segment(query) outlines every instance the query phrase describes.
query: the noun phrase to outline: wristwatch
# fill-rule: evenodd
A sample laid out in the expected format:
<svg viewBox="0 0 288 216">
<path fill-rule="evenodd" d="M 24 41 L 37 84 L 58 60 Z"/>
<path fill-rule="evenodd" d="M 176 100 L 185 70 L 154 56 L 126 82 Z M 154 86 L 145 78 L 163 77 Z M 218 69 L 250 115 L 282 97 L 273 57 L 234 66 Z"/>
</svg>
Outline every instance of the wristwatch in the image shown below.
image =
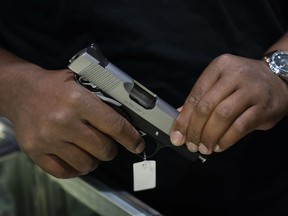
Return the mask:
<svg viewBox="0 0 288 216">
<path fill-rule="evenodd" d="M 284 51 L 279 50 L 268 53 L 262 58 L 265 60 L 272 71 L 274 73 L 285 81 L 288 82 L 288 51 Z"/>
</svg>

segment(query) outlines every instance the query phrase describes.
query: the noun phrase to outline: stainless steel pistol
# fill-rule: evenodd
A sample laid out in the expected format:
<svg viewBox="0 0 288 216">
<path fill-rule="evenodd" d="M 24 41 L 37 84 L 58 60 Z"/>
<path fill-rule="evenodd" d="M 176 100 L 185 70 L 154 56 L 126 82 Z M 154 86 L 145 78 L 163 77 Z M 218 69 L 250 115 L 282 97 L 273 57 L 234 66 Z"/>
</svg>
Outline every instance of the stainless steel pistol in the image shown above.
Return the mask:
<svg viewBox="0 0 288 216">
<path fill-rule="evenodd" d="M 174 121 L 179 113 L 178 111 L 155 94 L 128 75 L 120 69 L 111 63 L 105 58 L 97 45 L 93 43 L 91 45 L 75 54 L 69 61 L 68 67 L 76 74 L 76 80 L 82 85 L 94 92 L 105 102 L 114 106 L 118 107 L 124 111 L 129 117 L 133 126 L 141 133 L 143 137 L 148 137 L 156 142 L 156 146 L 151 155 L 148 154 L 147 157 L 151 157 L 160 149 L 167 146 L 173 148 L 174 150 L 190 160 L 195 161 L 198 159 L 202 162 L 205 162 L 206 158 L 198 152 L 194 153 L 189 151 L 185 145 L 179 146 L 174 146 L 170 141 L 170 134 Z M 146 142 L 146 149 L 151 144 Z"/>
</svg>

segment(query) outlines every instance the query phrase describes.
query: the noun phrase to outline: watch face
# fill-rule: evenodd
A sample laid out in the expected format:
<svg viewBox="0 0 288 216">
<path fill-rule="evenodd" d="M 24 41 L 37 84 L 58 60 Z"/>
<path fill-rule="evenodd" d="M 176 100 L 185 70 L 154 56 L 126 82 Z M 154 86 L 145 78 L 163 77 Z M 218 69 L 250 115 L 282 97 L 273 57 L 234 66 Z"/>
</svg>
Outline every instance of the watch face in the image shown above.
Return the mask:
<svg viewBox="0 0 288 216">
<path fill-rule="evenodd" d="M 281 70 L 282 72 L 284 71 L 288 73 L 288 52 L 284 51 L 278 51 L 280 52 L 275 52 L 271 57 L 271 64 L 273 65 L 276 71 L 276 73 L 279 73 Z M 276 68 L 278 68 L 278 72 L 276 69 Z"/>
</svg>

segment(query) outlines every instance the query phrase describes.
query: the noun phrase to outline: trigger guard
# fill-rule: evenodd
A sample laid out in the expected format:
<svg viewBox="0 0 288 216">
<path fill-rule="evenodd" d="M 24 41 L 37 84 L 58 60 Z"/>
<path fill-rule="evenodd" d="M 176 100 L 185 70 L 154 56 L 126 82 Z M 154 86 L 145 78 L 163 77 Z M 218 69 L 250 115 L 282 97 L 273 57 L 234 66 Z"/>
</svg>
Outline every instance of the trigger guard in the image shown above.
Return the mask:
<svg viewBox="0 0 288 216">
<path fill-rule="evenodd" d="M 145 160 L 146 159 L 150 158 L 156 155 L 160 149 L 167 147 L 168 145 L 166 146 L 161 144 L 141 130 L 138 130 L 141 135 L 143 138 L 145 142 L 145 148 L 143 152 L 137 155 L 140 157 Z"/>
</svg>

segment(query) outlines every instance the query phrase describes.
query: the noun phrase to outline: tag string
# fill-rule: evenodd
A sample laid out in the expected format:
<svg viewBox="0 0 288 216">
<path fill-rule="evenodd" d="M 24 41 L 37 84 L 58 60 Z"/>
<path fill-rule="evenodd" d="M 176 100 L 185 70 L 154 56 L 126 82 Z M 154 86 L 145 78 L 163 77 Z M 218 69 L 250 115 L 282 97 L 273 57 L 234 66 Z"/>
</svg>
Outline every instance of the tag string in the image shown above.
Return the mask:
<svg viewBox="0 0 288 216">
<path fill-rule="evenodd" d="M 143 160 L 144 164 L 143 162 L 143 168 L 145 169 L 147 166 L 147 158 L 145 150 L 143 153 Z"/>
</svg>

